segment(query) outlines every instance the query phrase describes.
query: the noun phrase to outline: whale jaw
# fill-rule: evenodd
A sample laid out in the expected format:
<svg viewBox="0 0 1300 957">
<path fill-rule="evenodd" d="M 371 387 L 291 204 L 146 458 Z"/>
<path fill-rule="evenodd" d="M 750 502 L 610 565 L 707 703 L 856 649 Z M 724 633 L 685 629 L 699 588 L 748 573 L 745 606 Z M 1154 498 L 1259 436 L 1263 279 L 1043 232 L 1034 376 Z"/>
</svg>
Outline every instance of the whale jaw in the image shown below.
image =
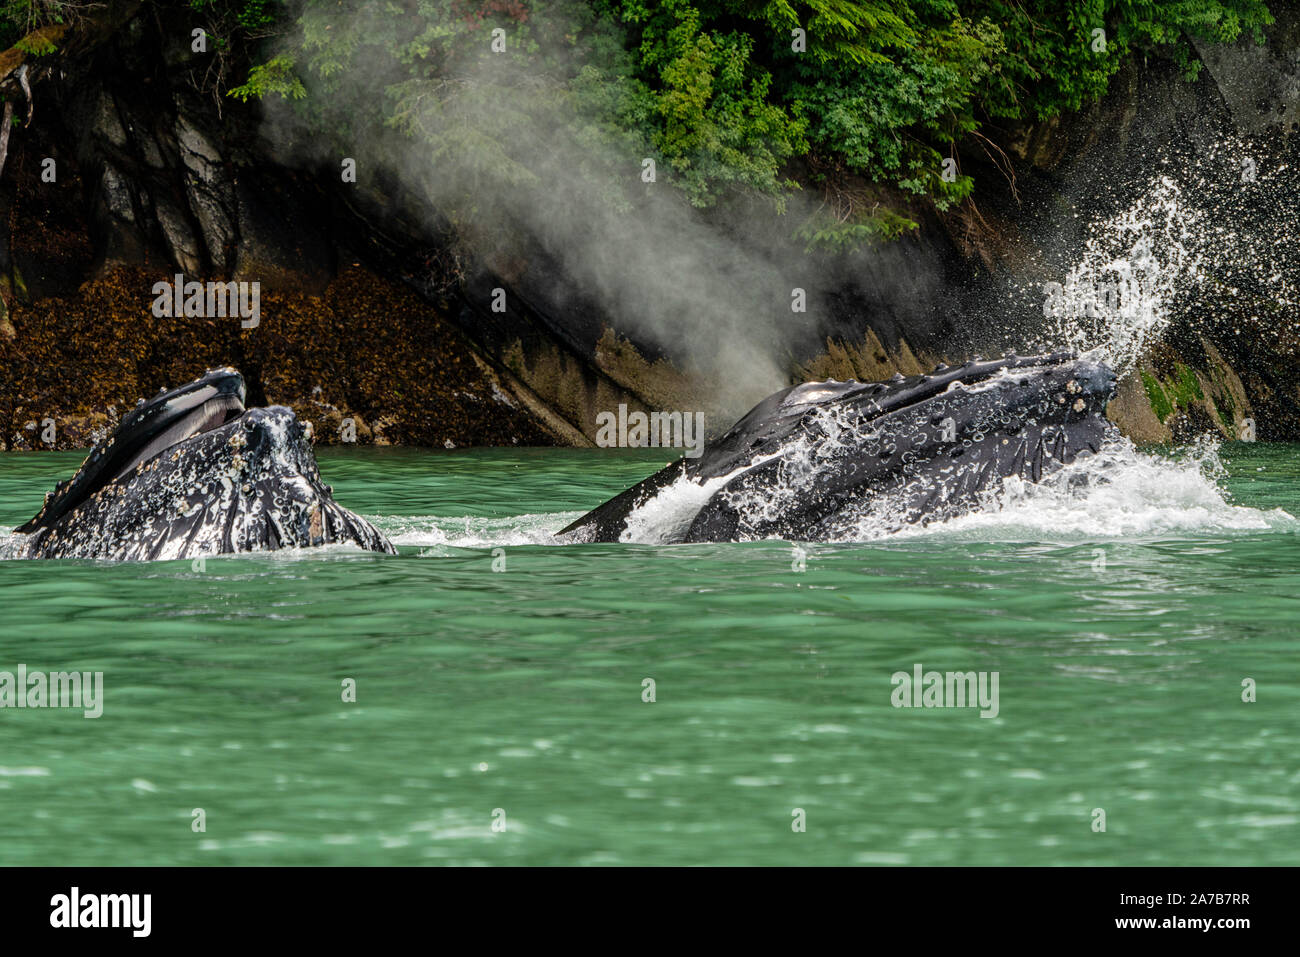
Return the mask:
<svg viewBox="0 0 1300 957">
<path fill-rule="evenodd" d="M 95 446 L 72 478 L 59 484 L 47 497 L 40 511 L 14 531 L 27 534 L 53 526 L 58 520 L 75 510 L 96 493 L 173 445 L 220 425 L 243 413 L 246 390 L 242 376 L 232 368 L 211 369 L 195 381 L 169 391 L 165 389 L 149 401 L 141 399 L 136 407 L 126 414 L 110 436 Z"/>
<path fill-rule="evenodd" d="M 1106 367 L 1065 354 L 970 362 L 960 367 L 879 383 L 825 381 L 794 386 L 766 399 L 695 459 L 682 459 L 571 524 L 559 534 L 569 541 L 642 541 L 648 514 L 690 501 L 691 514 L 660 522 L 652 540 L 666 543 L 771 539 L 814 541 L 852 537 L 854 527 L 869 515 L 874 525 L 891 529 L 951 518 L 978 507 L 983 494 L 1011 476 L 1035 482 L 1082 455 L 1095 454 L 1116 431 L 1103 415 L 1114 390 L 1116 377 Z"/>
<path fill-rule="evenodd" d="M 115 479 L 102 484 L 79 505 L 27 536 L 19 557 L 143 561 L 197 558 L 216 555 L 346 543 L 370 551 L 396 553 L 380 530 L 334 501 L 330 487 L 322 483 L 309 439 L 311 430 L 284 407 L 251 409 L 220 425 L 203 429 L 141 461 Z M 186 428 L 212 422 L 229 413 L 222 403 L 206 408 L 210 396 L 185 413 L 196 417 Z"/>
</svg>

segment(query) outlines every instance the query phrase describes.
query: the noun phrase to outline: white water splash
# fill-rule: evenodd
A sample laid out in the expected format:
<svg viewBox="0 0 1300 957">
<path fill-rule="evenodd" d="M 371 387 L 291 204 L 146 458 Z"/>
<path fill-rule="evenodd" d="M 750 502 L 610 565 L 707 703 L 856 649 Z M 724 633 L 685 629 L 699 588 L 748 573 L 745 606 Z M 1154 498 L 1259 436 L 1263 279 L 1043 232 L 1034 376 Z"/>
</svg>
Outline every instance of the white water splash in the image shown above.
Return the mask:
<svg viewBox="0 0 1300 957">
<path fill-rule="evenodd" d="M 880 521 L 877 508 L 863 515 L 858 523 L 837 541 L 896 540 L 929 537 L 987 541 L 1064 541 L 1149 538 L 1171 534 L 1300 531 L 1300 522 L 1281 509 L 1263 510 L 1233 504 L 1219 484 L 1226 474 L 1215 442 L 1205 437 L 1178 460 L 1138 451 L 1127 438 L 1114 438 L 1097 455 L 1083 457 L 1037 483 L 1011 477 L 987 492 L 977 507 L 966 514 L 941 522 L 899 529 Z"/>
<path fill-rule="evenodd" d="M 1204 216 L 1184 200 L 1180 187 L 1166 176 L 1155 181 L 1147 193 L 1125 212 L 1096 224 L 1078 263 L 1069 271 L 1063 283 L 1046 283 L 1043 336 L 1055 348 L 1071 350 L 1106 364 L 1121 375 L 1133 369 L 1145 350 L 1169 327 L 1172 296 L 1183 286 L 1199 277 L 1201 258 L 1196 242 Z"/>
<path fill-rule="evenodd" d="M 626 543 L 660 544 L 680 540 L 702 507 L 737 474 L 739 471 L 701 482 L 682 477 L 664 487 L 654 496 L 627 516 L 624 531 L 620 533 L 620 541 Z"/>
</svg>

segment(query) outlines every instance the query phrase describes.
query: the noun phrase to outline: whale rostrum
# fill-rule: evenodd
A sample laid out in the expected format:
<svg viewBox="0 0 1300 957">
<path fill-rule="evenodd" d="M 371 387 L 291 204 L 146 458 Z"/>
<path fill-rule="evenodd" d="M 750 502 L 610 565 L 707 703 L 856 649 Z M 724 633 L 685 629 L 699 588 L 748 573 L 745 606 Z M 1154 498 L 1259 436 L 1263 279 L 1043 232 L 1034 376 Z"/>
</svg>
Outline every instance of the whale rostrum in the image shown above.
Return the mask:
<svg viewBox="0 0 1300 957">
<path fill-rule="evenodd" d="M 1115 391 L 1116 377 L 1105 365 L 1067 353 L 976 361 L 876 383 L 832 380 L 795 385 L 767 397 L 696 458 L 682 458 L 575 521 L 558 534 L 567 542 L 711 542 L 776 538 L 811 542 L 848 537 L 866 514 L 888 529 L 948 519 L 977 508 L 983 494 L 1011 476 L 1035 483 L 1082 455 L 1091 455 L 1118 432 L 1103 414 Z"/>
</svg>

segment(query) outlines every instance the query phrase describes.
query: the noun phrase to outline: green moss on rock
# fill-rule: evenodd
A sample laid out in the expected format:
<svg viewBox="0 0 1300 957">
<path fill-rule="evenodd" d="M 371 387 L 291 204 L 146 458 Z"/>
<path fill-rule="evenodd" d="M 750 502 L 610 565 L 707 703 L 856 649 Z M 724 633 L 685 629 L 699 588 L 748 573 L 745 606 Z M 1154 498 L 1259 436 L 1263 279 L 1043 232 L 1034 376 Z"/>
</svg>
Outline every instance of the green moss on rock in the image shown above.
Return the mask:
<svg viewBox="0 0 1300 957">
<path fill-rule="evenodd" d="M 1174 408 L 1161 386 L 1157 378 L 1146 370 L 1142 370 L 1140 375 L 1153 412 L 1163 424 L 1173 412 Z"/>
<path fill-rule="evenodd" d="M 1204 394 L 1194 372 L 1186 365 L 1178 362 L 1174 381 L 1170 384 L 1174 399 L 1178 406 L 1185 408 L 1196 402 L 1204 399 Z"/>
</svg>

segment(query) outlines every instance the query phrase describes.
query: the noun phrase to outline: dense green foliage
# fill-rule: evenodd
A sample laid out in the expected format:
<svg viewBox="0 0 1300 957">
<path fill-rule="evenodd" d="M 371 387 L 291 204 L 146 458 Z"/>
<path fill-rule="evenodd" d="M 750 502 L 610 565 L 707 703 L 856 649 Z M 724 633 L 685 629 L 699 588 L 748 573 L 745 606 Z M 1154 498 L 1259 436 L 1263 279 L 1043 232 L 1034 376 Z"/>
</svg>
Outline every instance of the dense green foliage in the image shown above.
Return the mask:
<svg viewBox="0 0 1300 957">
<path fill-rule="evenodd" d="M 41 27 L 65 22 L 68 4 L 54 0 L 0 0 L 0 49 L 6 49 L 18 43 L 28 34 Z M 31 49 L 25 51 L 38 54 L 51 51 Z"/>
<path fill-rule="evenodd" d="M 914 225 L 907 206 L 921 200 L 943 211 L 970 194 L 973 183 L 961 170 L 959 147 L 978 142 L 988 121 L 1033 120 L 1076 109 L 1099 97 L 1126 58 L 1161 56 L 1174 60 L 1191 79 L 1199 67 L 1188 38 L 1227 42 L 1261 33 L 1272 20 L 1264 0 L 696 0 L 299 0 L 292 15 L 276 0 L 184 0 L 192 10 L 208 16 L 220 41 L 280 33 L 255 55 L 245 82 L 228 92 L 244 100 L 276 95 L 288 98 L 321 132 L 370 140 L 380 127 L 416 138 L 440 166 L 464 171 L 477 185 L 534 183 L 553 152 L 521 132 L 543 129 L 571 144 L 594 189 L 621 207 L 634 205 L 643 157 L 655 159 L 660 177 L 701 208 L 738 196 L 765 196 L 780 207 L 792 188 L 810 187 L 825 198 L 820 215 L 800 227 L 811 242 L 835 244 L 900 233 Z M 21 23 L 49 22 L 69 6 L 53 0 L 0 0 L 0 17 L 11 38 Z M 503 30 L 504 50 L 492 49 L 492 30 Z"/>
<path fill-rule="evenodd" d="M 828 199 L 819 218 L 801 227 L 811 241 L 834 244 L 877 235 L 893 236 L 913 225 L 899 199 L 911 194 L 944 209 L 971 193 L 972 180 L 960 172 L 957 148 L 991 118 L 1032 120 L 1078 108 L 1101 95 L 1126 56 L 1171 56 L 1191 78 L 1198 67 L 1188 37 L 1228 43 L 1272 22 L 1263 0 L 816 0 L 594 0 L 590 3 L 434 0 L 391 2 L 307 0 L 294 41 L 255 70 L 237 95 L 340 96 L 356 70 L 373 83 L 377 70 L 386 94 L 385 117 L 391 124 L 429 143 L 434 157 L 517 183 L 537 173 L 511 139 L 512 123 L 543 117 L 582 144 L 592 164 L 612 154 L 626 156 L 623 177 L 641 155 L 654 157 L 668 180 L 700 207 L 741 191 L 781 200 L 797 181 L 821 190 Z M 492 26 L 505 29 L 508 71 L 493 63 L 487 33 Z"/>
</svg>

